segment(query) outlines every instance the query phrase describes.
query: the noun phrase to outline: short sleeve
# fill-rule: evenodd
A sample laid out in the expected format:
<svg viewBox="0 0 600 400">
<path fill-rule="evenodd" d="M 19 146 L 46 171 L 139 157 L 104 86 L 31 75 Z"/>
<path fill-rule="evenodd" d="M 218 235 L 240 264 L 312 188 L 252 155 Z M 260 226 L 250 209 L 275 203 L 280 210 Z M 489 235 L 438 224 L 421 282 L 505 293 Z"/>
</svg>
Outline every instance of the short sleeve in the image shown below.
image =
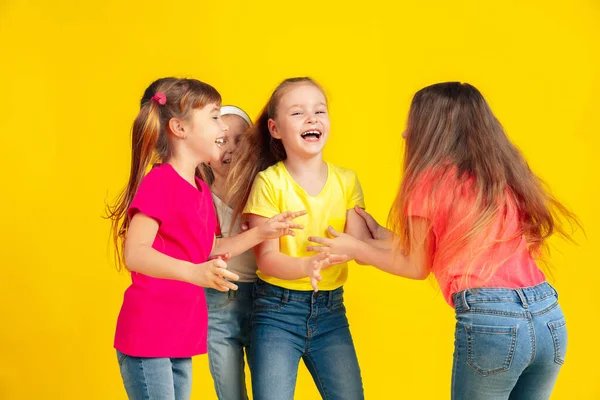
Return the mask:
<svg viewBox="0 0 600 400">
<path fill-rule="evenodd" d="M 352 190 L 348 192 L 348 197 L 346 203 L 347 210 L 352 209 L 356 206 L 358 206 L 361 208 L 365 208 L 365 204 L 363 191 L 359 180 L 356 174 L 352 173 L 352 178 L 351 184 Z"/>
<path fill-rule="evenodd" d="M 282 212 L 277 205 L 274 188 L 270 182 L 266 178 L 264 173 L 259 173 L 255 179 L 246 205 L 243 212 L 245 214 L 253 214 L 268 218 L 270 218 Z"/>
<path fill-rule="evenodd" d="M 166 187 L 165 174 L 161 170 L 155 167 L 143 179 L 139 187 L 129 208 L 128 214 L 131 219 L 136 213 L 140 212 L 156 220 L 160 225 L 164 222 L 167 215 L 168 205 L 167 207 L 169 189 Z"/>
</svg>

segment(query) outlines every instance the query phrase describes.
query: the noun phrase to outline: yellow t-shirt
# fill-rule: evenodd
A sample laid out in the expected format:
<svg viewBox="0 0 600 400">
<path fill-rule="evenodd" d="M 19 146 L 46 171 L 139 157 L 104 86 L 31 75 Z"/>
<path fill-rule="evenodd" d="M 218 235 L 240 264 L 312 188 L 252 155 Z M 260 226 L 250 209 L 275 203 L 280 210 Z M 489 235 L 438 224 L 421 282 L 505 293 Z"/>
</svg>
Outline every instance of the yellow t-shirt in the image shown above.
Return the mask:
<svg viewBox="0 0 600 400">
<path fill-rule="evenodd" d="M 318 196 L 312 196 L 296 183 L 281 161 L 258 174 L 254 182 L 244 213 L 270 218 L 282 212 L 306 210 L 308 215 L 297 218 L 295 222 L 304 225 L 304 230 L 296 230 L 296 237 L 286 236 L 280 238 L 280 251 L 284 254 L 295 257 L 311 256 L 315 254 L 306 251 L 306 246 L 316 245 L 308 241 L 310 236 L 328 237 L 327 228 L 330 225 L 338 231 L 343 232 L 346 224 L 346 211 L 357 205 L 364 208 L 364 199 L 362 189 L 354 171 L 329 164 L 327 181 Z M 348 273 L 347 262 L 323 270 L 321 274 L 323 279 L 319 284 L 319 290 L 335 290 L 345 283 Z M 265 275 L 260 270 L 256 273 L 261 279 L 274 285 L 293 290 L 310 291 L 312 287 L 308 278 L 296 280 L 284 280 Z"/>
</svg>

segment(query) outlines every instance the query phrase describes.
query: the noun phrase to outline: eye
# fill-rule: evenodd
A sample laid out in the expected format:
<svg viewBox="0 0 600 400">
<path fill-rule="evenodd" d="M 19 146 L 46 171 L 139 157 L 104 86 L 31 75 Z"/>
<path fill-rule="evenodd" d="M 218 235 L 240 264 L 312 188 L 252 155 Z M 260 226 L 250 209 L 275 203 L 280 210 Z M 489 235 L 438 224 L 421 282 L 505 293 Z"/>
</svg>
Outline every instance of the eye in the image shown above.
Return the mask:
<svg viewBox="0 0 600 400">
<path fill-rule="evenodd" d="M 299 111 L 296 111 L 291 114 L 293 116 L 301 115 L 303 113 Z"/>
<path fill-rule="evenodd" d="M 324 111 L 320 110 L 322 111 L 317 111 L 316 114 L 325 114 L 328 112 Z"/>
</svg>

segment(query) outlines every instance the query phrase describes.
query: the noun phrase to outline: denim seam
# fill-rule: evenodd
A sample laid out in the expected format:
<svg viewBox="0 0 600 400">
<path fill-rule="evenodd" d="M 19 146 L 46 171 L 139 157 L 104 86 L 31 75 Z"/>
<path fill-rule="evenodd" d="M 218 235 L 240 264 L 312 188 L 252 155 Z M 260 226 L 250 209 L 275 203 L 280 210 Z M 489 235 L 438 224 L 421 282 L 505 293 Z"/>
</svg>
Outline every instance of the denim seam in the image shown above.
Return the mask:
<svg viewBox="0 0 600 400">
<path fill-rule="evenodd" d="M 144 364 L 142 359 L 138 359 L 142 374 L 143 378 L 143 388 L 145 392 L 146 399 L 150 399 L 149 389 L 147 385 L 147 379 L 146 374 L 144 368 Z"/>
<path fill-rule="evenodd" d="M 124 362 L 127 358 L 128 356 L 126 354 L 120 353 L 118 357 L 118 363 L 121 368 Z"/>
<path fill-rule="evenodd" d="M 210 307 L 212 306 L 209 304 L 207 304 L 208 311 L 214 311 L 227 307 L 232 301 L 232 299 L 228 297 L 227 301 L 223 304 L 221 304 L 214 306 Z"/>
<path fill-rule="evenodd" d="M 504 311 L 490 310 L 479 309 L 473 308 L 471 307 L 466 313 L 484 314 L 497 315 L 512 317 L 517 318 L 523 318 L 524 320 L 528 316 L 524 313 L 508 312 Z"/>
<path fill-rule="evenodd" d="M 325 400 L 329 399 L 329 396 L 327 395 L 327 391 L 325 386 L 318 371 L 316 364 L 312 361 L 309 353 L 305 353 L 307 356 L 305 360 L 305 364 L 307 361 L 310 362 L 316 374 L 315 381 L 315 383 L 322 388 L 323 400 Z"/>
<path fill-rule="evenodd" d="M 550 306 L 542 310 L 531 314 L 535 317 L 541 316 L 547 313 L 548 313 L 558 307 L 558 302 L 555 302 Z"/>
<path fill-rule="evenodd" d="M 533 364 L 535 358 L 536 352 L 536 338 L 535 331 L 533 323 L 532 315 L 530 314 L 528 321 L 530 335 L 530 339 L 532 348 L 530 361 L 528 365 L 529 366 Z"/>
<path fill-rule="evenodd" d="M 560 350 L 560 342 L 557 334 L 556 329 L 564 327 L 566 325 L 566 321 L 559 325 L 555 323 L 562 320 L 557 320 L 559 321 L 554 321 L 548 322 L 548 327 L 549 327 L 554 344 L 554 348 L 555 352 L 554 362 L 559 365 L 564 365 L 564 359 L 559 358 Z M 564 321 L 564 317 L 563 319 L 562 321 Z"/>
</svg>

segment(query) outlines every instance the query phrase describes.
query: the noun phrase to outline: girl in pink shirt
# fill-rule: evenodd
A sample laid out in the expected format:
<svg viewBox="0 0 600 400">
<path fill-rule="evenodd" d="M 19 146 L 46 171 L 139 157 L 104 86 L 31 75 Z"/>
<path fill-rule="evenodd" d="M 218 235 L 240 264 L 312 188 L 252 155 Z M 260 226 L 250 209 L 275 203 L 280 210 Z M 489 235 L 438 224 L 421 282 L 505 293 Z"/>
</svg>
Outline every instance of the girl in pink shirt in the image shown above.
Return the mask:
<svg viewBox="0 0 600 400">
<path fill-rule="evenodd" d="M 211 193 L 207 185 L 197 177 L 197 167 L 203 162 L 217 161 L 221 155 L 218 145 L 228 128 L 220 117 L 221 96 L 212 86 L 193 79 L 164 78 L 153 83 L 146 91 L 132 129 L 132 164 L 128 185 L 109 212 L 113 225 L 113 235 L 119 267 L 124 264 L 131 273 L 132 283 L 125 293 L 116 328 L 115 345 L 124 385 L 130 399 L 189 399 L 191 390 L 191 356 L 207 353 L 207 309 L 203 286 L 221 291 L 236 290 L 237 286 L 229 280 L 238 280 L 237 275 L 227 270 L 226 260 L 251 248 L 264 240 L 294 233 L 292 229 L 301 227 L 290 221 L 303 213 L 283 213 L 233 238 L 214 240 L 217 224 Z M 160 162 L 147 173 L 150 162 Z"/>
<path fill-rule="evenodd" d="M 567 337 L 564 316 L 558 303 L 556 291 L 547 282 L 535 259 L 541 256 L 547 239 L 554 233 L 570 238 L 556 217 L 561 214 L 577 224 L 575 217 L 553 197 L 529 168 L 521 152 L 511 143 L 480 92 L 469 84 L 452 82 L 433 85 L 420 90 L 413 98 L 404 137 L 406 141 L 404 177 L 390 216 L 391 231 L 379 226 L 371 216 L 357 208 L 372 232 L 373 239 L 365 242 L 329 229 L 334 239 L 311 238 L 318 245 L 310 250 L 343 254 L 396 275 L 422 280 L 433 272 L 448 304 L 455 308 L 457 318 L 452 386 L 452 399 L 491 400 L 548 399 L 566 354 Z"/>
</svg>

